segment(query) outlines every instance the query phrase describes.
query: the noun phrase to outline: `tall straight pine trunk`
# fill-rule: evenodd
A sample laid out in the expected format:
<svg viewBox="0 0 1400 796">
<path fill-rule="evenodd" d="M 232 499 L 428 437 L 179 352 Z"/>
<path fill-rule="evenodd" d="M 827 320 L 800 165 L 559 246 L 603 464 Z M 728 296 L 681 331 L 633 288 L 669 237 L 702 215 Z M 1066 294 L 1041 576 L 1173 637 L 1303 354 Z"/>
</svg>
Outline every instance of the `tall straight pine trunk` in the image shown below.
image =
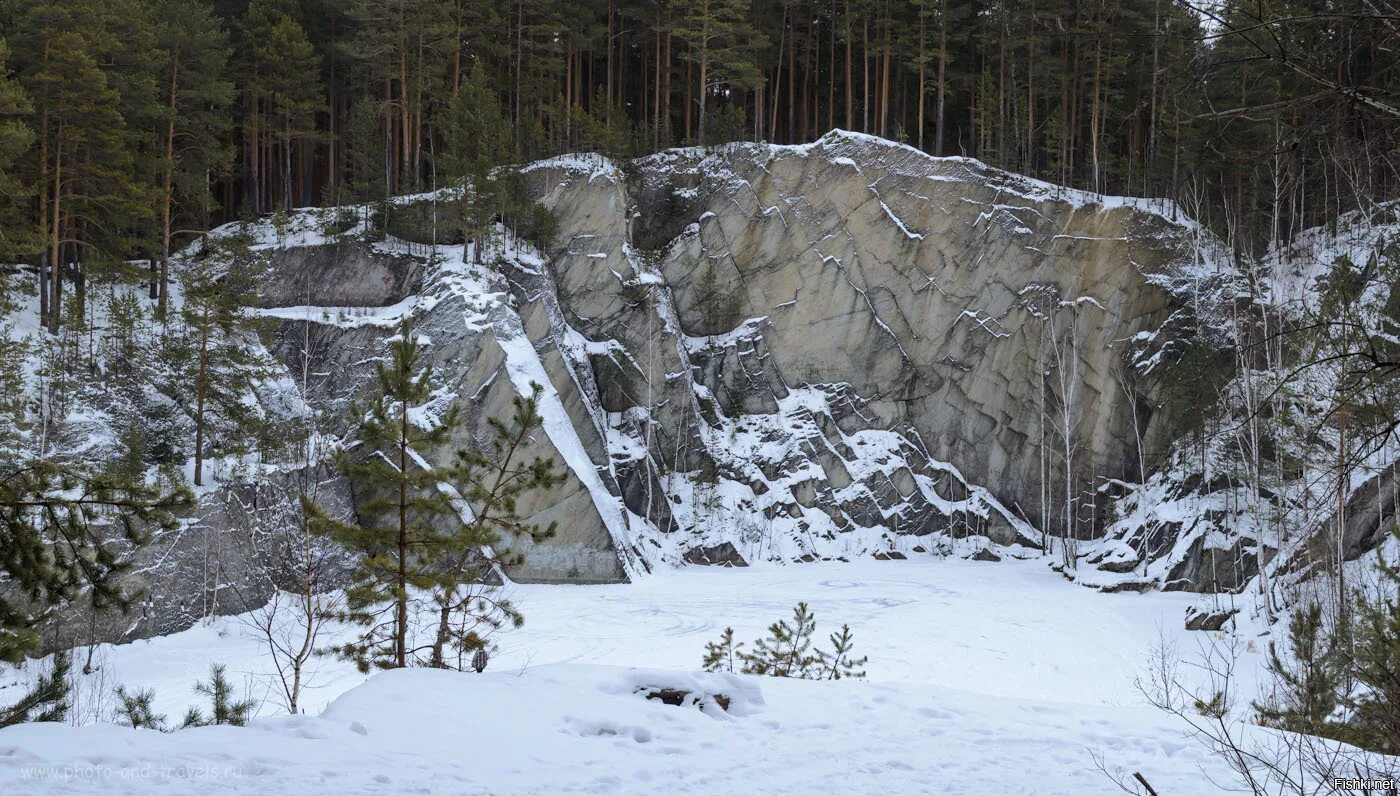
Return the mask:
<svg viewBox="0 0 1400 796">
<path fill-rule="evenodd" d="M 168 93 L 167 109 L 168 115 L 165 133 L 165 162 L 162 177 L 162 247 L 159 271 L 156 319 L 164 323 L 168 312 L 169 262 L 171 248 L 172 226 L 173 188 L 175 121 L 177 106 L 179 70 L 180 64 L 178 53 L 172 53 L 170 81 Z"/>
<path fill-rule="evenodd" d="M 55 138 L 54 157 L 53 188 L 51 207 L 51 245 L 50 264 L 51 272 L 49 314 L 49 332 L 56 334 L 59 329 L 62 312 L 62 291 L 61 220 L 63 157 L 63 125 L 60 120 Z"/>
<path fill-rule="evenodd" d="M 395 622 L 393 650 L 396 668 L 406 667 L 407 629 L 408 621 L 407 606 L 408 506 L 408 458 L 407 454 L 409 437 L 407 400 L 400 405 L 399 456 L 398 498 L 397 569 L 395 575 Z"/>
<path fill-rule="evenodd" d="M 195 455 L 193 481 L 196 486 L 203 486 L 203 479 L 205 407 L 208 389 L 208 340 L 210 328 L 210 310 L 206 307 L 202 318 L 198 376 L 196 393 L 197 392 Z"/>
</svg>

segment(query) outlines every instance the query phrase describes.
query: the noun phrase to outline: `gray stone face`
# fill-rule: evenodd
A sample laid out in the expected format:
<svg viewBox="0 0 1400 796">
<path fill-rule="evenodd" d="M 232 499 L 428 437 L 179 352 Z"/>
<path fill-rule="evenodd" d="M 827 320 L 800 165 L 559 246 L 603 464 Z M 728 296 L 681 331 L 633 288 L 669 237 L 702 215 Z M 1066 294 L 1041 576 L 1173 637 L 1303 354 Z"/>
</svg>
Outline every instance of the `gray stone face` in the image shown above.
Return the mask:
<svg viewBox="0 0 1400 796">
<path fill-rule="evenodd" d="M 375 363 L 387 353 L 387 338 L 398 331 L 396 316 L 365 320 L 362 307 L 343 304 L 348 291 L 373 298 L 372 308 L 421 301 L 412 315 L 415 332 L 427 339 L 426 358 L 464 419 L 450 443 L 427 458 L 433 466 L 449 465 L 457 449 L 478 444 L 487 432 L 486 418 L 508 418 L 517 391 L 506 372 L 506 359 L 497 334 L 528 337 L 533 325 L 549 382 L 556 383 L 570 379 L 552 352 L 547 307 L 529 302 L 517 313 L 514 302 L 472 301 L 424 282 L 423 275 L 437 266 L 411 256 L 384 253 L 383 247 L 344 244 L 328 248 L 330 255 L 310 254 L 307 249 L 274 250 L 265 254 L 272 283 L 288 282 L 305 286 L 296 304 L 319 308 L 306 320 L 284 320 L 275 336 L 274 354 L 293 372 L 305 362 L 308 373 L 306 399 L 321 412 L 333 433 L 352 434 L 351 412 L 357 401 L 367 399 L 375 388 Z M 555 534 L 544 544 L 514 539 L 512 548 L 525 554 L 525 563 L 510 573 L 518 581 L 615 582 L 626 578 L 616 550 L 588 489 L 575 478 L 550 493 L 524 495 L 518 504 L 521 516 L 542 528 L 555 527 Z M 541 435 L 521 455 L 525 460 L 540 455 L 563 463 L 548 435 Z M 284 307 L 289 294 L 278 289 L 260 297 L 264 308 Z M 584 428 L 580 436 L 593 457 L 604 459 L 601 443 Z M 493 287 L 508 296 L 511 289 L 499 275 Z M 343 275 L 349 286 L 328 281 L 327 275 Z M 336 256 L 344 257 L 345 265 L 330 262 Z"/>
<path fill-rule="evenodd" d="M 317 306 L 372 307 L 391 305 L 411 294 L 423 264 L 415 258 L 382 253 L 352 241 L 280 249 L 259 283 L 259 300 L 264 307 Z"/>
<path fill-rule="evenodd" d="M 1031 517 L 1039 512 L 1037 369 L 1050 365 L 1039 346 L 1048 329 L 1027 305 L 1028 291 L 1051 290 L 1058 300 L 1091 299 L 1059 314 L 1063 326 L 1076 314 L 1080 398 L 1075 417 L 1085 472 L 1123 478 L 1131 454 L 1126 399 L 1112 380 L 1122 341 L 1160 322 L 1169 298 L 1145 280 L 1144 272 L 1180 255 L 1167 222 L 1123 208 L 1081 207 L 1015 196 L 1011 178 L 976 164 L 934 160 L 898 148 L 836 138 L 797 155 L 755 163 L 742 148 L 709 169 L 733 169 L 729 184 L 716 187 L 703 206 L 710 217 L 668 250 L 662 270 L 676 295 L 682 326 L 697 335 L 705 329 L 706 301 L 701 285 L 714 282 L 745 318 L 765 316 L 759 351 L 772 391 L 801 382 L 848 384 L 884 422 L 914 428 L 934 457 L 957 465 L 968 480 L 988 486 L 1006 505 L 1018 505 Z M 750 387 L 717 378 L 716 396 Z M 1135 228 L 1167 233 L 1165 241 Z"/>
<path fill-rule="evenodd" d="M 445 292 L 441 266 L 354 245 L 270 252 L 268 305 L 341 305 L 352 295 L 381 307 L 418 297 L 414 328 L 431 339 L 432 364 L 467 417 L 454 446 L 480 440 L 486 417 L 503 415 L 523 385 L 509 377 L 505 344 L 519 355 L 522 339 L 571 426 L 567 441 L 541 434 L 536 452 L 564 461 L 563 451 L 582 451 L 567 484 L 555 493 L 527 498 L 526 514 L 558 530 L 553 540 L 526 546 L 527 563 L 512 575 L 523 580 L 603 581 L 729 543 L 741 558 L 876 554 L 913 535 L 983 536 L 1004 544 L 1034 544 L 1042 517 L 1057 522 L 1061 506 L 1043 484 L 1064 484 L 1058 396 L 1069 391 L 1074 490 L 1106 478 L 1134 478 L 1137 459 L 1131 413 L 1137 409 L 1149 445 L 1162 434 L 1151 382 L 1122 387 L 1126 340 L 1157 328 L 1175 305 L 1159 278 L 1189 260 L 1190 231 L 1150 205 L 1111 202 L 1021 178 L 963 159 L 933 159 L 902 146 L 836 133 L 808 147 L 731 146 L 709 151 L 677 150 L 644 159 L 627 175 L 602 158 L 548 160 L 527 170 L 532 187 L 559 222 L 543 264 L 523 265 L 510 253 L 477 276 L 501 295 L 481 300 Z M 286 321 L 279 335 L 278 355 L 292 366 L 309 340 L 314 379 L 306 397 L 329 411 L 364 393 L 393 324 L 340 325 Z M 1090 533 L 1099 518 L 1080 519 Z"/>
<path fill-rule="evenodd" d="M 758 491 L 808 466 L 815 475 L 784 490 L 801 516 L 825 513 L 837 529 L 883 526 L 898 534 L 935 532 L 970 523 L 923 500 L 912 479 L 941 473 L 950 494 L 980 484 L 1005 512 L 988 512 L 969 529 L 1003 542 L 1028 541 L 1008 520 L 1040 521 L 1043 481 L 1064 483 L 1064 463 L 1040 450 L 1061 445 L 1052 420 L 1060 392 L 1057 362 L 1069 372 L 1075 490 L 1105 478 L 1136 478 L 1137 454 L 1131 414 L 1136 406 L 1148 447 L 1163 443 L 1151 382 L 1124 389 L 1118 377 L 1131 337 L 1157 329 L 1175 305 L 1158 277 L 1190 261 L 1190 233 L 1151 206 L 1114 203 L 1023 179 L 962 159 L 933 159 L 902 146 L 836 133 L 808 147 L 736 146 L 665 153 L 640 161 L 635 179 L 546 168 L 535 171 L 536 186 L 561 223 L 550 266 L 564 319 L 588 340 L 615 341 L 628 356 L 626 364 L 594 361 L 591 374 L 609 412 L 645 407 L 660 440 L 687 439 L 693 424 L 775 415 L 793 387 L 819 385 L 831 398 L 813 417 L 817 432 L 798 455 L 754 463 L 760 472 L 743 479 L 712 445 L 653 444 L 649 456 L 662 469 L 690 472 L 712 467 Z M 904 437 L 906 468 L 884 469 L 876 480 L 851 478 L 849 435 L 871 429 L 893 430 Z M 1060 506 L 1052 499 L 1046 509 L 1054 522 Z"/>
<path fill-rule="evenodd" d="M 255 482 L 232 483 L 202 495 L 196 511 L 177 529 L 159 534 L 131 555 L 131 570 L 122 581 L 127 592 L 144 594 L 127 614 L 109 610 L 96 612 L 80 601 L 51 621 L 42 640 L 48 650 L 106 641 L 125 641 L 172 633 L 189 627 L 206 616 L 238 614 L 263 606 L 276 588 L 291 588 L 297 575 L 289 566 L 301 554 L 299 497 L 303 478 L 314 485 L 316 499 L 331 517 L 350 518 L 353 508 L 348 484 L 323 466 L 308 470 L 280 473 Z M 326 578 L 329 583 L 342 583 L 353 562 L 346 554 L 325 545 Z"/>
<path fill-rule="evenodd" d="M 1119 379 L 1131 339 L 1152 334 L 1179 305 L 1165 286 L 1191 259 L 1192 230 L 1159 207 L 1070 192 L 957 158 L 935 159 L 893 143 L 835 132 L 809 147 L 742 145 L 660 153 L 625 171 L 598 157 L 560 158 L 527 168 L 530 187 L 559 223 L 557 236 L 540 256 L 508 249 L 483 268 L 427 257 L 426 248 L 345 238 L 335 244 L 259 249 L 261 306 L 280 320 L 269 348 L 333 437 L 352 433 L 351 408 L 374 390 L 375 369 L 402 314 L 426 340 L 442 410 L 454 404 L 464 416 L 455 440 L 426 457 L 430 466 L 444 466 L 457 448 L 483 441 L 488 418 L 508 416 L 512 399 L 537 381 L 545 388 L 548 421 L 524 455 L 552 457 L 569 475 L 561 489 L 522 499 L 520 513 L 557 533 L 539 545 L 513 539 L 526 561 L 508 574 L 520 581 L 615 582 L 662 565 L 901 556 L 974 536 L 968 555 L 993 542 L 1033 546 L 1058 523 L 1066 467 L 1056 454 L 1067 424 L 1074 451 L 1070 489 L 1136 476 L 1135 410 L 1149 450 L 1169 443 L 1157 384 Z M 139 553 L 138 574 L 153 595 L 138 617 L 66 621 L 64 633 L 114 639 L 175 630 L 208 613 L 240 610 L 264 600 L 278 577 L 276 543 L 259 535 L 292 522 L 287 486 L 276 481 L 225 487 L 203 497 L 197 522 Z M 327 490 L 348 517 L 363 500 L 355 485 L 327 473 Z M 1091 534 L 1101 519 L 1089 513 L 1080 527 Z M 1057 409 L 1068 392 L 1069 419 Z"/>
</svg>

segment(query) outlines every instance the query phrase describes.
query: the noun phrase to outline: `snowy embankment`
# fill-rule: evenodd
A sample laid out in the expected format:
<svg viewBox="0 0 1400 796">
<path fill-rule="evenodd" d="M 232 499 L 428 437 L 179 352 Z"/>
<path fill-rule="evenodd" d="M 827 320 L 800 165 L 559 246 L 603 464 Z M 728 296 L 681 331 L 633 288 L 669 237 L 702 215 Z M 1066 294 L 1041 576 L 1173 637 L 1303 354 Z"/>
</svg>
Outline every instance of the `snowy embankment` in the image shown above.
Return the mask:
<svg viewBox="0 0 1400 796">
<path fill-rule="evenodd" d="M 1126 710 L 991 698 L 909 684 L 762 680 L 762 701 L 750 716 L 717 715 L 647 700 L 632 687 L 651 682 L 648 671 L 569 664 L 477 676 L 422 669 L 383 673 L 338 699 L 321 715 L 258 720 L 246 728 L 208 727 L 167 734 L 102 725 L 75 730 L 58 725 L 32 725 L 0 733 L 1 779 L 10 793 L 113 793 L 479 794 L 876 794 L 1111 793 L 1113 784 L 1095 769 L 1088 750 L 1097 748 L 1114 764 L 1142 772 L 1166 793 L 1210 793 L 1196 768 L 1198 755 L 1165 721 L 1141 708 Z M 662 685 L 687 685 L 686 678 L 659 671 Z"/>
<path fill-rule="evenodd" d="M 1163 795 L 1217 793 L 1206 774 L 1225 783 L 1229 774 L 1170 719 L 1144 704 L 1132 681 L 1145 673 L 1151 648 L 1163 633 L 1188 656 L 1210 636 L 1180 631 L 1182 613 L 1194 598 L 1181 594 L 1105 595 L 1074 587 L 1036 562 L 985 564 L 955 558 L 721 570 L 694 568 L 619 586 L 511 586 L 527 620 L 525 629 L 499 638 L 500 647 L 485 675 L 415 670 L 361 676 L 345 664 L 319 658 L 307 701 L 310 715 L 280 716 L 261 645 L 237 618 L 220 619 L 177 635 L 95 650 L 95 673 L 79 679 L 78 712 L 101 716 L 99 687 L 156 688 L 158 710 L 177 718 L 195 698 L 188 690 L 214 660 L 228 664 L 231 677 L 266 702 L 251 726 L 198 728 L 165 734 L 100 723 L 88 726 L 28 725 L 0 731 L 0 793 L 220 793 L 643 794 L 838 793 L 872 794 L 1115 793 L 1114 783 L 1096 769 L 1095 754 L 1111 769 L 1142 772 Z M 752 639 L 805 598 L 816 613 L 820 637 L 848 622 L 856 632 L 857 654 L 869 654 L 869 681 L 816 682 L 694 674 L 705 643 L 731 624 L 740 639 Z M 728 714 L 665 705 L 633 692 L 642 685 L 722 692 L 734 700 Z M 1252 696 L 1261 654 L 1243 650 L 1241 694 Z"/>
</svg>

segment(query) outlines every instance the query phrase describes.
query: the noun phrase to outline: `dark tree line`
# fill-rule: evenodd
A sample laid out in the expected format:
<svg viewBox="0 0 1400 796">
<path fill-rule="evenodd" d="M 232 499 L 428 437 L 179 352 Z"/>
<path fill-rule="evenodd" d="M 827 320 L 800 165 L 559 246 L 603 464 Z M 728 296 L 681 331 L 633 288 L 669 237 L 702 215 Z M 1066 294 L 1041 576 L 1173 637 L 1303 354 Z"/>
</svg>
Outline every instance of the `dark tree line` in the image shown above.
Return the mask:
<svg viewBox="0 0 1400 796">
<path fill-rule="evenodd" d="M 360 200 L 432 187 L 485 160 L 523 160 L 583 148 L 627 158 L 670 146 L 746 139 L 805 143 L 834 126 L 894 138 L 935 154 L 971 156 L 1027 174 L 1105 192 L 1183 198 L 1242 249 L 1251 249 L 1395 191 L 1400 113 L 1400 12 L 1385 0 L 1229 1 L 1198 6 L 1181 0 L 398 0 L 0 0 L 3 71 L 0 90 L 0 250 L 44 268 L 45 314 L 56 329 L 64 287 L 137 258 L 153 262 L 153 295 L 163 308 L 169 251 L 212 223 L 286 207 Z M 505 120 L 496 136 L 463 135 L 455 127 L 469 117 Z"/>
</svg>

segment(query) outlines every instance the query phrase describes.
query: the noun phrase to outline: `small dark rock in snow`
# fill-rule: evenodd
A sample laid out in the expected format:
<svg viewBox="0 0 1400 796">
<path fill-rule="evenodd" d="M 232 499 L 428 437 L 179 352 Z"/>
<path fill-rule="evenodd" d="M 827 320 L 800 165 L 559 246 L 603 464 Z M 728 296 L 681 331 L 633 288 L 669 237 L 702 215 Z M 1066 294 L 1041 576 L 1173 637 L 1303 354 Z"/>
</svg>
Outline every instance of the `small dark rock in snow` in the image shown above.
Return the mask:
<svg viewBox="0 0 1400 796">
<path fill-rule="evenodd" d="M 1224 626 L 1234 615 L 1238 613 L 1238 609 L 1225 609 L 1213 611 L 1204 611 L 1194 607 L 1188 607 L 1186 614 L 1185 628 L 1188 630 L 1215 631 L 1221 630 Z"/>
<path fill-rule="evenodd" d="M 1100 592 L 1107 593 L 1112 593 L 1131 592 L 1144 593 L 1151 591 L 1157 587 L 1157 581 L 1150 579 L 1129 579 L 1117 583 L 1109 584 L 1097 587 Z"/>
<path fill-rule="evenodd" d="M 903 560 L 908 557 L 900 551 L 883 551 L 875 553 L 874 558 L 878 560 Z"/>
<path fill-rule="evenodd" d="M 982 548 L 971 556 L 971 560 L 993 562 L 998 562 L 1002 560 L 1001 557 L 987 548 Z"/>
<path fill-rule="evenodd" d="M 713 546 L 692 548 L 683 555 L 683 559 L 688 563 L 700 565 L 708 565 L 732 567 L 745 567 L 749 565 L 729 541 Z"/>
<path fill-rule="evenodd" d="M 638 693 L 644 693 L 647 700 L 657 700 L 667 705 L 682 706 L 686 704 L 691 693 L 685 690 L 670 688 L 656 688 L 648 689 L 638 689 Z M 712 700 L 723 710 L 727 712 L 731 702 L 730 698 L 724 694 L 701 694 L 695 698 L 697 705 L 708 699 Z"/>
</svg>

